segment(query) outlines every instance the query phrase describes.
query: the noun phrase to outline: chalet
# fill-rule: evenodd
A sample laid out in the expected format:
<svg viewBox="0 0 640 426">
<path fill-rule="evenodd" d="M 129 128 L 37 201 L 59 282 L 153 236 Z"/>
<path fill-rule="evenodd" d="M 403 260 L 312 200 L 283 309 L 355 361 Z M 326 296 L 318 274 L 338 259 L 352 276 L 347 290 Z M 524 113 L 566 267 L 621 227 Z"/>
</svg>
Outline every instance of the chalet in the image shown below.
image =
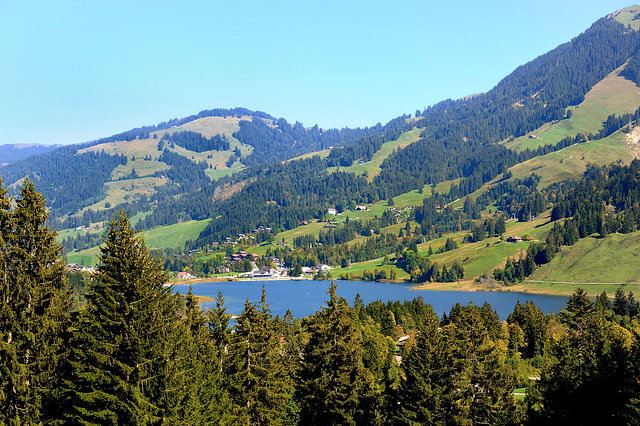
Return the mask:
<svg viewBox="0 0 640 426">
<path fill-rule="evenodd" d="M 252 278 L 272 278 L 278 275 L 279 275 L 278 270 L 274 268 L 268 268 L 264 270 L 254 271 L 252 273 Z"/>
<path fill-rule="evenodd" d="M 216 272 L 217 274 L 228 273 L 230 272 L 230 268 L 226 266 L 218 266 L 220 267 L 216 268 Z"/>
<path fill-rule="evenodd" d="M 250 254 L 245 251 L 239 251 L 238 253 L 230 255 L 230 261 L 233 262 L 237 262 L 245 260 L 255 260 L 259 258 L 259 255 L 255 254 Z"/>
<path fill-rule="evenodd" d="M 272 263 L 277 267 L 279 267 L 281 266 L 281 262 L 279 258 L 274 256 L 271 256 L 267 258 L 268 261 Z"/>
<path fill-rule="evenodd" d="M 366 211 L 369 209 L 365 206 L 357 205 L 355 209 L 357 211 Z"/>
<path fill-rule="evenodd" d="M 196 277 L 187 272 L 180 272 L 176 274 L 176 278 L 181 279 L 192 279 Z"/>
<path fill-rule="evenodd" d="M 337 215 L 337 210 L 334 208 L 329 208 L 327 211 L 328 214 L 331 215 L 335 215 L 333 216 Z"/>
<path fill-rule="evenodd" d="M 399 349 L 399 355 L 403 355 L 402 354 L 404 350 L 404 347 L 407 341 L 410 337 L 409 335 L 405 335 L 400 337 L 399 337 L 395 343 L 398 347 Z"/>
<path fill-rule="evenodd" d="M 518 243 L 520 242 L 524 240 L 520 237 L 516 235 L 512 235 L 507 238 L 506 241 L 510 243 Z"/>
<path fill-rule="evenodd" d="M 331 266 L 325 264 L 321 264 L 319 265 L 318 265 L 314 268 L 318 271 L 323 271 L 321 272 L 326 273 L 330 268 L 331 270 Z"/>
<path fill-rule="evenodd" d="M 395 344 L 398 349 L 396 353 L 393 357 L 395 361 L 399 364 L 403 363 L 402 362 L 402 357 L 404 350 L 405 345 L 407 341 L 410 337 L 409 335 L 404 335 L 406 336 L 402 336 L 396 340 Z"/>
</svg>

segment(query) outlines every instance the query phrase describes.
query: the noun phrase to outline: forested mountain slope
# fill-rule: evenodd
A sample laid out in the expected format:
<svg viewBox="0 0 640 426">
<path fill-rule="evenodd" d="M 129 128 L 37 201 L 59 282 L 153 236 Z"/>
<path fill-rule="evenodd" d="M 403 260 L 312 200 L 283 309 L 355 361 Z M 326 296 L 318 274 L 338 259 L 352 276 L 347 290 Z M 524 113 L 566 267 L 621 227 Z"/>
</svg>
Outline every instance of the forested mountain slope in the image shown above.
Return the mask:
<svg viewBox="0 0 640 426">
<path fill-rule="evenodd" d="M 635 157 L 633 130 L 639 117 L 640 91 L 637 87 L 636 56 L 640 46 L 640 32 L 620 21 L 634 22 L 632 9 L 601 19 L 572 40 L 516 69 L 487 93 L 456 100 L 445 100 L 411 116 L 402 115 L 386 124 L 361 129 L 323 130 L 242 108 L 208 110 L 192 116 L 136 129 L 79 146 L 67 147 L 33 161 L 18 162 L 0 170 L 6 186 L 28 175 L 49 200 L 52 222 L 59 230 L 103 222 L 120 206 L 139 218 L 137 228 L 146 229 L 194 220 L 209 221 L 197 240 L 186 245 L 199 248 L 266 226 L 275 234 L 296 228 L 303 222 L 325 219 L 328 207 L 341 211 L 356 205 L 378 205 L 402 194 L 415 193 L 429 206 L 429 221 L 408 219 L 419 230 L 405 229 L 404 236 L 431 238 L 454 229 L 470 231 L 492 206 L 524 220 L 549 208 L 565 193 L 558 184 L 567 179 L 578 180 L 589 162 L 607 164 L 618 160 L 628 162 Z M 90 167 L 93 171 L 86 185 L 75 184 Z M 378 215 L 375 228 L 391 224 Z M 533 172 L 537 175 L 532 186 L 525 186 Z M 471 202 L 455 201 L 474 193 Z M 323 157 L 308 154 L 324 149 Z M 305 153 L 305 158 L 282 162 Z M 437 202 L 426 201 L 432 194 Z"/>
<path fill-rule="evenodd" d="M 32 144 L 7 144 L 3 145 L 0 145 L 0 166 L 5 165 L 32 156 L 32 155 L 44 153 L 56 149 L 56 146 Z"/>
</svg>

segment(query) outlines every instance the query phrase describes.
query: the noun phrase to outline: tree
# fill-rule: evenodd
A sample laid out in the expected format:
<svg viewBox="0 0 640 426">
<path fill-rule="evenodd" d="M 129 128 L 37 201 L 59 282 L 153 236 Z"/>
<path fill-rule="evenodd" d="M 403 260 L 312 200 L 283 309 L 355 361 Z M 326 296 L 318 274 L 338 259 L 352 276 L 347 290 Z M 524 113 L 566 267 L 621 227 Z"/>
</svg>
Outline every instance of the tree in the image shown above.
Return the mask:
<svg viewBox="0 0 640 426">
<path fill-rule="evenodd" d="M 540 383 L 546 416 L 548 421 L 555 424 L 569 421 L 574 424 L 599 424 L 607 421 L 607 409 L 593 410 L 593 407 L 600 407 L 601 395 L 605 395 L 599 371 L 600 364 L 604 362 L 605 342 L 603 317 L 597 314 L 594 306 L 583 289 L 578 288 L 570 298 L 566 307 L 557 316 L 567 328 L 567 337 L 555 343 L 552 350 L 557 361 L 542 371 Z"/>
<path fill-rule="evenodd" d="M 289 385 L 289 376 L 285 374 L 285 370 L 280 355 L 280 336 L 276 334 L 276 327 L 266 301 L 266 292 L 263 285 L 261 301 L 258 306 L 246 301 L 243 312 L 237 319 L 230 347 L 230 357 L 232 362 L 229 368 L 229 379 L 228 384 L 231 397 L 236 407 L 235 416 L 237 423 L 257 425 L 281 424 L 286 412 L 288 399 L 287 392 Z"/>
<path fill-rule="evenodd" d="M 207 327 L 207 319 L 200 308 L 190 286 L 186 299 L 185 314 L 180 323 L 178 329 L 180 337 L 173 349 L 171 368 L 168 378 L 171 388 L 179 389 L 173 410 L 176 414 L 170 419 L 171 424 L 180 425 L 208 424 L 227 425 L 234 424 L 231 414 L 231 405 L 227 394 L 222 385 L 222 375 L 218 368 L 218 359 L 220 355 L 216 350 L 216 346 Z"/>
<path fill-rule="evenodd" d="M 46 227 L 48 215 L 44 197 L 35 191 L 33 182 L 26 180 L 12 210 L 10 201 L 0 179 L 0 390 L 0 423 L 15 424 L 33 424 L 50 421 L 56 407 L 50 404 L 59 384 L 60 363 L 65 352 L 64 334 L 68 325 L 71 294 L 64 273 L 64 265 L 59 259 L 62 247 L 56 243 L 56 232 Z"/>
<path fill-rule="evenodd" d="M 513 372 L 501 361 L 505 355 L 498 339 L 493 340 L 491 328 L 501 325 L 493 317 L 493 311 L 489 305 L 479 308 L 471 304 L 465 307 L 458 304 L 451 309 L 447 325 L 442 325 L 435 319 L 431 318 L 423 324 L 415 344 L 403 358 L 402 365 L 406 379 L 399 392 L 401 400 L 397 417 L 400 424 L 513 424 L 516 418 L 511 391 L 514 387 Z"/>
<path fill-rule="evenodd" d="M 443 355 L 445 350 L 442 333 L 438 333 L 439 322 L 436 316 L 432 314 L 424 321 L 415 343 L 403 357 L 402 367 L 405 377 L 399 393 L 400 405 L 398 411 L 395 416 L 400 424 L 437 424 L 443 422 L 441 406 L 443 393 L 443 378 L 446 374 Z"/>
<path fill-rule="evenodd" d="M 297 277 L 301 276 L 303 272 L 302 269 L 301 265 L 298 263 L 297 263 L 291 268 L 290 275 L 296 277 Z"/>
<path fill-rule="evenodd" d="M 303 349 L 301 368 L 296 393 L 301 403 L 301 424 L 342 424 L 369 423 L 362 408 L 367 398 L 371 396 L 371 375 L 362 365 L 362 336 L 354 320 L 346 300 L 336 297 L 336 286 L 333 282 L 329 288 L 327 306 L 313 316 L 308 328 L 309 340 Z"/>
<path fill-rule="evenodd" d="M 65 421 L 71 423 L 126 424 L 146 424 L 156 422 L 163 418 L 176 418 L 177 389 L 170 387 L 170 376 L 178 374 L 172 361 L 178 329 L 177 301 L 170 288 L 163 286 L 167 278 L 160 261 L 151 257 L 143 239 L 132 228 L 127 214 L 121 210 L 110 220 L 101 251 L 98 272 L 90 285 L 87 297 L 89 304 L 76 321 L 69 360 L 70 376 L 63 391 L 63 400 Z"/>
</svg>

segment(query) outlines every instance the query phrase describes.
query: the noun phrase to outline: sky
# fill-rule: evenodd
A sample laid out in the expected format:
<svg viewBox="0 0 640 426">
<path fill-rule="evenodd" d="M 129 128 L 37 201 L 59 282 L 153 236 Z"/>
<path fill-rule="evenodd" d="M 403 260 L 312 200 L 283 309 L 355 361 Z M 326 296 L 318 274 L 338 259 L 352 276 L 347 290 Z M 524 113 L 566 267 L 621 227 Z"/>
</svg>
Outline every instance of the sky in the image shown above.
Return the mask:
<svg viewBox="0 0 640 426">
<path fill-rule="evenodd" d="M 0 0 L 0 143 L 68 144 L 93 140 L 138 127 L 195 114 L 204 109 L 243 107 L 321 128 L 361 127 L 384 123 L 405 113 L 412 114 L 440 101 L 488 91 L 514 69 L 580 34 L 599 18 L 634 3 L 614 0 L 462 1 L 310 1 L 133 1 Z"/>
</svg>

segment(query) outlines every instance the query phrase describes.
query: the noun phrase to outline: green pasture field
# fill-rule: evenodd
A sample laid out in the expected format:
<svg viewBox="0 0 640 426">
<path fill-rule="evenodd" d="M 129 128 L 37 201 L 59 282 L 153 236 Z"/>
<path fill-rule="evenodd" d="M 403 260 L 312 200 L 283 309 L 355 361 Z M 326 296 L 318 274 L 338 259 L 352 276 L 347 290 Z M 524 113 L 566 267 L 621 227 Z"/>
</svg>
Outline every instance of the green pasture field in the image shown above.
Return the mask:
<svg viewBox="0 0 640 426">
<path fill-rule="evenodd" d="M 366 172 L 367 177 L 369 181 L 372 181 L 375 176 L 379 174 L 381 170 L 380 166 L 385 159 L 392 154 L 395 149 L 403 148 L 420 139 L 420 129 L 414 129 L 402 134 L 397 140 L 384 143 L 380 149 L 373 156 L 371 160 L 362 165 L 355 163 L 354 165 L 347 167 L 334 167 L 327 169 L 330 171 L 334 171 L 339 170 L 356 174 L 361 175 Z"/>
<path fill-rule="evenodd" d="M 191 240 L 195 240 L 210 221 L 210 219 L 199 221 L 193 220 L 179 223 L 172 225 L 155 228 L 144 233 L 145 241 L 150 247 L 158 249 L 173 248 L 184 248 L 186 241 Z"/>
<path fill-rule="evenodd" d="M 85 266 L 96 266 L 98 262 L 98 257 L 100 253 L 99 247 L 94 247 L 89 249 L 88 249 L 77 252 L 71 252 L 67 254 L 67 263 L 77 263 L 79 266 L 84 261 Z"/>
<path fill-rule="evenodd" d="M 158 187 L 164 186 L 168 182 L 168 178 L 150 177 L 144 177 L 143 178 L 115 181 L 105 183 L 107 194 L 104 199 L 90 206 L 86 207 L 78 213 L 81 214 L 88 210 L 92 210 L 96 211 L 102 209 L 109 208 L 105 205 L 109 202 L 112 207 L 134 199 L 142 195 L 152 195 L 156 191 Z"/>
<path fill-rule="evenodd" d="M 510 169 L 514 178 L 525 178 L 534 173 L 541 177 L 539 188 L 544 188 L 554 183 L 566 180 L 579 180 L 585 172 L 587 164 L 592 163 L 604 165 L 620 160 L 625 163 L 630 162 L 634 157 L 627 144 L 626 134 L 619 131 L 604 139 L 591 141 L 570 146 L 561 150 L 528 160 L 515 166 Z"/>
<path fill-rule="evenodd" d="M 376 268 L 378 271 L 385 270 L 387 273 L 387 277 L 389 277 L 391 269 L 395 269 L 397 274 L 397 280 L 405 280 L 409 275 L 405 271 L 392 265 L 382 265 L 384 259 L 382 258 L 357 263 L 353 263 L 350 267 L 344 268 L 337 268 L 330 270 L 332 278 L 337 280 L 341 274 L 347 275 L 352 274 L 360 276 L 366 270 L 369 272 L 373 273 Z"/>
<path fill-rule="evenodd" d="M 136 157 L 136 161 L 129 160 L 126 165 L 119 165 L 112 171 L 111 177 L 114 181 L 125 177 L 131 175 L 133 169 L 135 169 L 137 175 L 141 177 L 150 176 L 157 172 L 161 172 L 169 169 L 171 167 L 164 162 L 160 162 L 156 160 L 149 161 L 145 161 L 144 156 L 140 157 Z"/>
<path fill-rule="evenodd" d="M 632 29 L 636 30 L 636 31 L 640 30 L 640 20 L 634 19 L 637 14 L 640 13 L 640 7 L 636 6 L 631 6 L 626 8 L 619 11 L 620 13 L 615 16 L 615 19 L 623 24 L 623 25 L 628 26 L 630 25 Z"/>
<path fill-rule="evenodd" d="M 227 117 L 205 117 L 186 123 L 175 129 L 168 129 L 171 130 L 186 130 L 200 133 L 204 136 L 209 138 L 219 134 L 226 135 L 229 139 L 233 138 L 237 142 L 232 134 L 240 129 L 239 122 L 242 120 L 250 121 L 253 119 L 249 116 L 244 116 L 240 118 L 233 116 Z"/>
<path fill-rule="evenodd" d="M 608 292 L 613 291 L 621 284 L 634 284 L 640 288 L 640 231 L 628 234 L 611 234 L 603 238 L 595 236 L 582 239 L 572 246 L 565 246 L 550 263 L 542 266 L 530 277 L 530 282 L 539 281 L 550 283 L 572 283 L 583 286 L 586 290 L 601 292 L 601 288 Z"/>
<path fill-rule="evenodd" d="M 442 265 L 449 265 L 456 260 L 465 268 L 465 279 L 473 279 L 487 273 L 492 273 L 497 267 L 503 267 L 508 257 L 519 259 L 520 254 L 524 254 L 531 242 L 508 243 L 496 237 L 486 239 L 479 242 L 462 244 L 464 236 L 468 234 L 468 231 L 450 234 L 418 245 L 420 255 L 426 255 L 431 245 L 434 255 L 429 259 Z M 511 235 L 517 235 L 521 237 L 530 236 L 536 241 L 542 240 L 553 225 L 549 220 L 549 211 L 532 221 L 526 222 L 518 222 L 514 220 L 507 220 L 505 238 Z M 451 238 L 459 244 L 459 248 L 448 252 L 437 253 L 444 245 L 447 238 Z"/>
<path fill-rule="evenodd" d="M 585 96 L 585 100 L 579 105 L 573 109 L 571 118 L 552 123 L 548 123 L 537 129 L 521 137 L 505 142 L 506 146 L 512 149 L 523 150 L 527 148 L 534 149 L 546 144 L 556 145 L 563 137 L 574 137 L 579 133 L 587 134 L 596 133 L 602 128 L 602 123 L 612 114 L 621 115 L 627 113 L 634 113 L 640 106 L 640 88 L 633 82 L 619 75 L 622 66 L 593 87 Z"/>
<path fill-rule="evenodd" d="M 293 161 L 310 158 L 317 156 L 321 158 L 326 158 L 329 154 L 332 151 L 328 149 L 326 150 L 318 151 L 305 154 L 293 158 L 285 161 L 285 163 L 288 162 Z"/>
<path fill-rule="evenodd" d="M 160 152 L 158 150 L 158 145 L 159 139 L 151 139 L 114 142 L 105 143 L 89 147 L 78 151 L 79 154 L 90 152 L 99 152 L 103 151 L 107 154 L 112 155 L 125 155 L 130 159 L 134 156 L 141 159 L 150 154 L 155 161 L 160 156 Z"/>
</svg>

